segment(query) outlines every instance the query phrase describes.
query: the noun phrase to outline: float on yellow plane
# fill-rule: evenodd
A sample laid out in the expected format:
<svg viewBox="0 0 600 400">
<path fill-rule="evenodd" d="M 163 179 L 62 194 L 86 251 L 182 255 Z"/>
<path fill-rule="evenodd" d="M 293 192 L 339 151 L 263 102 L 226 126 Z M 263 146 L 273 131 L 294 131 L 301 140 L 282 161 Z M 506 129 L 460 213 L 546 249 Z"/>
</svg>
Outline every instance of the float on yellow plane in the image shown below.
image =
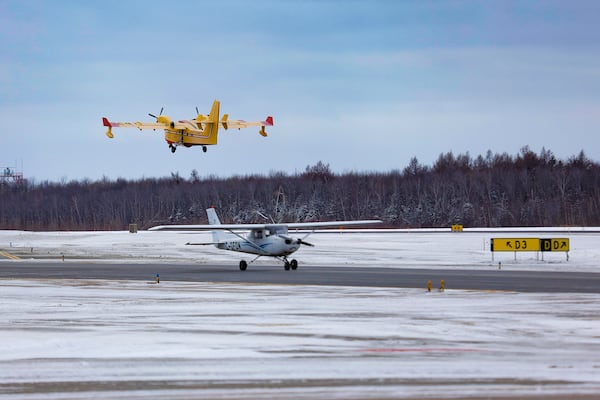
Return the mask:
<svg viewBox="0 0 600 400">
<path fill-rule="evenodd" d="M 173 121 L 167 116 L 162 114 L 163 108 L 158 116 L 149 113 L 151 117 L 156 118 L 156 123 L 134 122 L 112 122 L 103 116 L 103 125 L 108 128 L 106 134 L 109 138 L 113 138 L 112 127 L 138 128 L 139 130 L 148 129 L 164 129 L 165 139 L 173 153 L 176 151 L 177 146 L 182 145 L 186 147 L 197 146 L 201 146 L 205 153 L 208 145 L 217 145 L 217 139 L 219 126 L 225 129 L 234 128 L 240 129 L 255 126 L 260 127 L 259 133 L 264 137 L 268 136 L 265 130 L 265 126 L 273 126 L 273 117 L 269 116 L 263 121 L 228 120 L 228 114 L 224 114 L 219 120 L 220 104 L 219 100 L 215 100 L 212 105 L 211 112 L 207 115 L 200 114 L 196 108 L 197 116 L 192 120 L 185 120 Z"/>
</svg>

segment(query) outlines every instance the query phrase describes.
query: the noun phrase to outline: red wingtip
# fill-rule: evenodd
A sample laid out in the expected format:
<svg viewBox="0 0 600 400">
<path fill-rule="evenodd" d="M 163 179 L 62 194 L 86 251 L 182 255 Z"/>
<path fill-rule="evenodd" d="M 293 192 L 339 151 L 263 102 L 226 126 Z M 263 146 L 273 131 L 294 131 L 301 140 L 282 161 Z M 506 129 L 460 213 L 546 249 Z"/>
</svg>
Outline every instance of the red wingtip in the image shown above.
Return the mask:
<svg viewBox="0 0 600 400">
<path fill-rule="evenodd" d="M 267 126 L 273 126 L 274 124 L 273 118 L 272 116 L 268 116 L 266 119 L 266 121 L 264 121 Z"/>
<path fill-rule="evenodd" d="M 108 119 L 105 117 L 101 118 L 103 119 L 103 126 L 110 127 L 112 126 Z"/>
</svg>

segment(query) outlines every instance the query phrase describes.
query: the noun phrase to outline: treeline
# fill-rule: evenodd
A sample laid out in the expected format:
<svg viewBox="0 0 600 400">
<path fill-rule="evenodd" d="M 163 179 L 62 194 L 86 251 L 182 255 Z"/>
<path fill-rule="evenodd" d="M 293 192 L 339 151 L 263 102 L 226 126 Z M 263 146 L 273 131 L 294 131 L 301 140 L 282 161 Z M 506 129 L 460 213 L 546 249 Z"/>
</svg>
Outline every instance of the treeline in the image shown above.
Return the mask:
<svg viewBox="0 0 600 400">
<path fill-rule="evenodd" d="M 461 224 L 467 227 L 552 226 L 600 226 L 600 165 L 588 159 L 583 152 L 566 160 L 558 160 L 552 152 L 544 149 L 538 154 L 525 147 L 515 156 L 489 153 L 474 158 L 467 154 L 442 153 L 432 166 L 421 165 L 414 157 L 404 169 L 382 173 L 368 172 L 332 173 L 327 163 L 319 162 L 299 174 L 273 173 L 266 175 L 236 176 L 228 178 L 200 177 L 195 170 L 188 179 L 175 174 L 161 179 L 83 181 L 30 183 L 25 181 L 22 185 L 4 185 L 0 187 L 0 229 L 47 230 L 122 230 L 134 222 L 142 229 L 164 223 L 206 223 L 205 207 L 216 206 L 223 222 L 242 223 L 261 222 L 267 216 L 277 222 L 381 218 L 388 227 L 447 227 L 453 224 Z"/>
</svg>

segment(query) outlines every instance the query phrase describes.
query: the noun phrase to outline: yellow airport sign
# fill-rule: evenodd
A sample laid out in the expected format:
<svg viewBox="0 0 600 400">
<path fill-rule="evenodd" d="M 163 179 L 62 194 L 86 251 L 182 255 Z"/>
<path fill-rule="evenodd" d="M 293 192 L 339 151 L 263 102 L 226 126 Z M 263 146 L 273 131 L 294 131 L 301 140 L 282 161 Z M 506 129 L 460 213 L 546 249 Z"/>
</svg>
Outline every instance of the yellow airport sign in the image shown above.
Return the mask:
<svg viewBox="0 0 600 400">
<path fill-rule="evenodd" d="M 540 238 L 491 238 L 491 251 L 510 251 L 514 252 L 525 251 L 540 251 Z"/>
<path fill-rule="evenodd" d="M 544 238 L 540 240 L 541 251 L 570 252 L 570 242 L 569 238 Z"/>
</svg>

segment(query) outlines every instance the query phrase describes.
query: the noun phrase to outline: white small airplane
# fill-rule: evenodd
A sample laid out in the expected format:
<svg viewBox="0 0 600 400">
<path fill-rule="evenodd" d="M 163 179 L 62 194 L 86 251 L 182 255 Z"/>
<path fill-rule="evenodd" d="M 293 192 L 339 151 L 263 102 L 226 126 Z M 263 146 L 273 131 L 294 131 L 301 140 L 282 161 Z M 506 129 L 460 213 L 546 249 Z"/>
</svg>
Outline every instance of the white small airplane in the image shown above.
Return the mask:
<svg viewBox="0 0 600 400">
<path fill-rule="evenodd" d="M 303 240 L 318 228 L 342 227 L 354 225 L 380 224 L 381 220 L 330 221 L 324 222 L 291 223 L 283 224 L 272 223 L 262 224 L 221 224 L 214 208 L 210 208 L 206 210 L 208 218 L 209 225 L 166 225 L 151 227 L 151 231 L 165 230 L 182 231 L 212 231 L 213 243 L 186 243 L 190 245 L 213 245 L 220 249 L 255 254 L 256 256 L 250 263 L 263 256 L 273 257 L 283 261 L 285 270 L 296 270 L 298 266 L 296 258 L 289 261 L 287 257 L 299 249 L 301 245 L 315 246 Z M 297 229 L 311 229 L 313 230 L 301 238 L 288 235 L 288 228 Z M 248 265 L 245 260 L 241 260 L 239 264 L 240 270 L 245 271 Z M 248 231 L 247 235 L 243 236 L 239 231 Z M 235 236 L 226 235 L 224 231 L 229 232 Z"/>
</svg>

